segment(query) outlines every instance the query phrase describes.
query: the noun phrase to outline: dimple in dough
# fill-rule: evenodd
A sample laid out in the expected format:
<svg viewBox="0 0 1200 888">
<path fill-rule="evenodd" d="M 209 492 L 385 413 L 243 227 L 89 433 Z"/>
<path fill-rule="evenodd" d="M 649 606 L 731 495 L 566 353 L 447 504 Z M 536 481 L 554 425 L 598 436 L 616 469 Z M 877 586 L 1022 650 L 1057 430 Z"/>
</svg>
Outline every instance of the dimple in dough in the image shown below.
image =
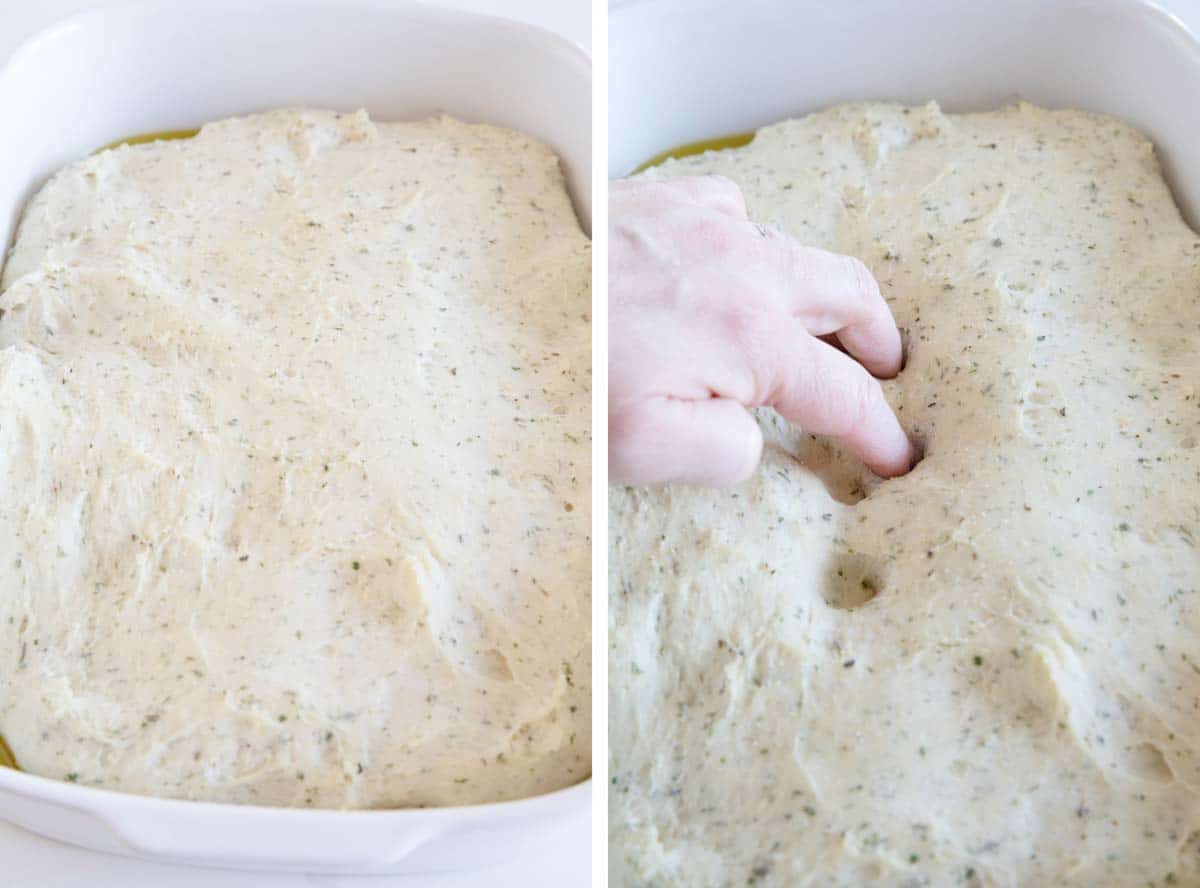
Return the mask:
<svg viewBox="0 0 1200 888">
<path fill-rule="evenodd" d="M 590 773 L 589 447 L 589 244 L 574 216 L 557 160 L 546 147 L 519 133 L 442 118 L 412 123 L 374 123 L 364 113 L 282 110 L 209 124 L 194 139 L 107 150 L 63 169 L 31 200 L 4 272 L 0 327 L 0 732 L 27 771 L 88 785 L 165 796 L 258 804 L 334 807 L 431 806 L 507 800 L 569 785 Z"/>
<path fill-rule="evenodd" d="M 990 113 L 948 116 L 937 108 L 858 103 L 767 127 L 748 146 L 668 163 L 645 174 L 653 179 L 719 172 L 741 185 L 753 220 L 778 226 L 802 242 L 861 257 L 876 274 L 908 341 L 908 367 L 884 387 L 903 424 L 925 448 L 924 460 L 906 477 L 880 483 L 839 449 L 759 411 L 767 445 L 758 473 L 735 489 L 613 489 L 610 500 L 611 863 L 617 885 L 1200 885 L 1200 360 L 1200 238 L 1181 220 L 1147 139 L 1116 119 L 1078 111 L 1047 111 L 1025 104 Z"/>
</svg>

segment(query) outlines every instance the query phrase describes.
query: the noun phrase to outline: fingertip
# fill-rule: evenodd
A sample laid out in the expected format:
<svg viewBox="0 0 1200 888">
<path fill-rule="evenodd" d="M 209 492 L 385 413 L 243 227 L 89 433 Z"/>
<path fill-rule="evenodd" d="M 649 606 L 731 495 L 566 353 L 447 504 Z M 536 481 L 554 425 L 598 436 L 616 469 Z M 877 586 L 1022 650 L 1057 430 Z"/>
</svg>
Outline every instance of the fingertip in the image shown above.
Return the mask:
<svg viewBox="0 0 1200 888">
<path fill-rule="evenodd" d="M 904 335 L 896 325 L 889 311 L 888 325 L 890 344 L 887 354 L 878 368 L 879 372 L 875 374 L 882 379 L 891 379 L 896 377 L 904 368 L 906 360 L 906 345 Z"/>
<path fill-rule="evenodd" d="M 690 431 L 678 439 L 676 482 L 723 488 L 740 483 L 750 478 L 758 467 L 763 447 L 762 433 L 757 421 L 740 403 L 729 399 L 715 398 L 688 405 Z"/>
<path fill-rule="evenodd" d="M 886 479 L 899 477 L 908 473 L 920 460 L 921 454 L 897 423 L 897 430 L 899 434 L 899 440 L 893 440 L 888 448 L 884 449 L 867 462 L 869 468 L 877 475 Z"/>
<path fill-rule="evenodd" d="M 898 374 L 903 364 L 903 342 L 889 304 L 882 294 L 879 283 L 865 263 L 853 256 L 826 253 L 819 250 L 803 248 L 792 251 L 794 257 L 799 257 L 799 267 L 810 265 L 823 273 L 810 273 L 815 284 L 798 289 L 813 302 L 801 308 L 801 315 L 814 311 L 821 328 L 835 332 L 842 347 L 876 377 L 886 379 Z"/>
<path fill-rule="evenodd" d="M 902 369 L 904 358 L 903 339 L 887 303 L 879 295 L 877 314 L 865 323 L 845 328 L 839 334 L 848 349 L 873 376 L 882 379 L 893 379 Z"/>
<path fill-rule="evenodd" d="M 732 484 L 740 483 L 750 478 L 757 468 L 761 460 L 763 445 L 762 433 L 758 423 L 751 418 L 750 424 L 742 424 L 744 441 L 740 465 L 736 460 L 731 463 L 732 469 L 729 474 L 727 483 Z"/>
<path fill-rule="evenodd" d="M 897 335 L 895 346 L 884 349 L 881 356 L 877 354 L 868 354 L 860 350 L 860 354 L 855 355 L 867 370 L 878 379 L 891 379 L 896 377 L 903 367 L 903 351 L 902 346 Z"/>
<path fill-rule="evenodd" d="M 871 395 L 858 423 L 852 429 L 849 436 L 849 443 L 873 472 L 884 478 L 893 478 L 907 473 L 916 462 L 917 452 L 895 413 L 886 400 L 882 388 L 877 380 L 871 380 L 869 391 Z"/>
</svg>

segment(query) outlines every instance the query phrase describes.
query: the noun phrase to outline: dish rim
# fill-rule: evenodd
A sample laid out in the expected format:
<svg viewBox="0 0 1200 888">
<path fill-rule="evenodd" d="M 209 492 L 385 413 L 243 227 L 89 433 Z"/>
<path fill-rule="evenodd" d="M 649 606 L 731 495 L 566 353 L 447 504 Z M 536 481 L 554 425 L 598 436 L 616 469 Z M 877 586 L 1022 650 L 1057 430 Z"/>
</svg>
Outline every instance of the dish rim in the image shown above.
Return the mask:
<svg viewBox="0 0 1200 888">
<path fill-rule="evenodd" d="M 319 13 L 373 12 L 388 15 L 411 14 L 430 21 L 435 20 L 493 28 L 540 47 L 591 82 L 593 73 L 592 56 L 578 41 L 539 25 L 499 15 L 442 5 L 434 0 L 266 0 L 260 0 L 254 12 L 278 11 L 285 14 L 288 10 Z M 0 91 L 16 69 L 45 44 L 52 42 L 72 30 L 79 29 L 94 21 L 102 23 L 106 18 L 144 14 L 172 14 L 181 11 L 152 0 L 116 0 L 108 3 L 67 14 L 23 37 L 0 63 Z M 592 192 L 595 159 L 588 150 L 588 169 L 582 171 L 578 182 L 572 182 L 563 169 L 568 194 L 578 222 L 591 242 L 595 196 Z M 227 11 L 246 14 L 247 7 L 232 0 L 214 0 L 203 5 L 206 15 Z M 6 241 L 0 242 L 0 274 L 18 234 L 20 216 L 19 212 Z M 44 178 L 32 184 L 21 206 L 20 212 L 44 182 Z M 195 120 L 190 124 L 198 129 L 212 120 Z M 87 149 L 94 152 L 111 146 L 106 143 Z M 232 116 L 254 113 L 259 108 L 246 110 Z M 559 160 L 563 164 L 561 151 L 552 149 Z M 128 138 L 139 134 L 131 133 L 117 138 Z M 468 123 L 479 122 L 463 118 Z"/>
<path fill-rule="evenodd" d="M 1179 14 L 1167 7 L 1159 0 L 1047 0 L 1046 6 L 1070 7 L 1080 10 L 1095 10 L 1142 15 L 1173 32 L 1174 37 L 1181 39 L 1194 64 L 1200 71 L 1200 9 L 1197 13 L 1197 26 L 1193 27 Z M 613 23 L 622 22 L 618 27 L 630 27 L 624 21 L 641 15 L 675 16 L 686 10 L 696 14 L 721 4 L 727 0 L 612 0 L 609 7 L 609 35 L 614 32 Z M 614 139 L 610 135 L 606 149 L 608 181 L 613 181 L 633 175 L 638 166 L 654 158 L 657 154 L 700 141 L 755 131 L 783 119 L 760 124 L 748 130 L 705 133 L 678 145 L 662 145 L 647 157 L 619 172 L 612 156 Z M 829 106 L 821 106 L 791 113 L 796 119 Z M 996 110 L 996 106 L 969 109 L 973 111 Z M 1200 205 L 1195 209 L 1200 213 Z"/>
</svg>

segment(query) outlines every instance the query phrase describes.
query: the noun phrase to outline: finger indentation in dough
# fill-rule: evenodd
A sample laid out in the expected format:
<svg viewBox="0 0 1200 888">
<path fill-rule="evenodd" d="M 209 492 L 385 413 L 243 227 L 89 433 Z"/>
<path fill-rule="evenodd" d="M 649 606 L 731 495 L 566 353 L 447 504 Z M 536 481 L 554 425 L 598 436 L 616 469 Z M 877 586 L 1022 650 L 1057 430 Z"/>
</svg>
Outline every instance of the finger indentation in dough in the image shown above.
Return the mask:
<svg viewBox="0 0 1200 888">
<path fill-rule="evenodd" d="M 822 595 L 829 606 L 836 609 L 851 610 L 864 606 L 874 599 L 882 588 L 878 560 L 864 554 L 847 552 L 835 555 L 831 561 L 821 588 Z"/>
<path fill-rule="evenodd" d="M 482 675 L 498 681 L 511 682 L 514 677 L 507 658 L 502 652 L 495 648 L 491 648 L 481 653 L 476 660 L 477 669 Z"/>
<path fill-rule="evenodd" d="M 1039 440 L 1044 438 L 1057 439 L 1062 420 L 1066 415 L 1066 407 L 1062 401 L 1061 392 L 1053 382 L 1036 379 L 1024 394 L 1020 417 L 1021 431 L 1028 440 Z"/>
<path fill-rule="evenodd" d="M 1125 766 L 1132 775 L 1140 779 L 1152 782 L 1165 783 L 1174 781 L 1174 775 L 1161 749 L 1151 742 L 1143 742 L 1127 750 L 1124 762 Z"/>
<path fill-rule="evenodd" d="M 848 456 L 842 449 L 827 439 L 805 434 L 795 458 L 821 481 L 830 497 L 834 500 L 845 505 L 853 505 L 864 499 L 867 493 L 863 478 L 864 473 L 861 462 Z"/>
</svg>

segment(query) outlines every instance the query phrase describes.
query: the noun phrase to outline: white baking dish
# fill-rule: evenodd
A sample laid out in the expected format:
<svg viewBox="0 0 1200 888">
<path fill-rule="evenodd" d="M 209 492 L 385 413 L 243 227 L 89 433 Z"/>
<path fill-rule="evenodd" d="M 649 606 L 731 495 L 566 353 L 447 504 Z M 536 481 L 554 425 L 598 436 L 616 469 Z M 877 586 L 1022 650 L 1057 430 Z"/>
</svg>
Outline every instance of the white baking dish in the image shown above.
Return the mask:
<svg viewBox="0 0 1200 888">
<path fill-rule="evenodd" d="M 695 141 L 740 133 L 841 102 L 879 99 L 920 104 L 935 98 L 948 111 L 988 110 L 1020 98 L 1049 107 L 1075 107 L 1112 114 L 1135 125 L 1153 139 L 1179 205 L 1193 228 L 1200 228 L 1200 43 L 1179 20 L 1145 0 L 1002 0 L 988 3 L 944 0 L 628 0 L 612 7 L 609 24 L 609 175 L 622 177 L 658 153 Z"/>
<path fill-rule="evenodd" d="M 838 102 L 875 99 L 921 103 L 934 98 L 948 111 L 990 109 L 1019 97 L 1048 107 L 1074 107 L 1109 113 L 1137 126 L 1154 140 L 1179 205 L 1194 228 L 1200 221 L 1200 46 L 1182 23 L 1152 3 L 1136 0 L 1013 0 L 970 4 L 959 0 L 857 0 L 839 3 L 786 0 L 631 0 L 612 10 L 609 31 L 609 167 L 611 176 L 622 176 L 658 152 L 700 139 L 747 131 Z"/>
<path fill-rule="evenodd" d="M 194 5 L 190 8 L 137 6 L 91 12 L 67 20 L 27 41 L 0 72 L 0 119 L 7 121 L 0 144 L 0 245 L 8 245 L 22 205 L 49 173 L 107 143 L 133 134 L 192 127 L 206 121 L 255 110 L 301 104 L 347 109 L 365 107 L 376 119 L 410 119 L 444 110 L 463 119 L 506 125 L 539 137 L 559 152 L 581 221 L 590 223 L 590 62 L 580 48 L 549 33 L 517 23 L 413 4 L 275 3 Z M 591 781 L 545 796 L 513 802 L 453 809 L 346 812 L 257 808 L 154 799 L 92 789 L 0 768 L 0 817 L 39 833 L 90 848 L 160 860 L 228 867 L 334 873 L 415 872 L 483 866 L 555 841 L 561 830 L 585 828 L 590 808 Z"/>
</svg>

